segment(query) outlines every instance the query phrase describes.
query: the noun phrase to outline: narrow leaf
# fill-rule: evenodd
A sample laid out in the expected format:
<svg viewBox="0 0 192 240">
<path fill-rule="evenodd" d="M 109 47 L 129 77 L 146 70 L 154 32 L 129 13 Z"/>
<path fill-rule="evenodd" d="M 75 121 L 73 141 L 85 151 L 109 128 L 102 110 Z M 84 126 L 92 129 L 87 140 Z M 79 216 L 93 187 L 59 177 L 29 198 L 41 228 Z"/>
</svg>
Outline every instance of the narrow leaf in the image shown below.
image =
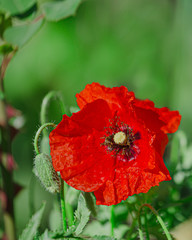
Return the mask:
<svg viewBox="0 0 192 240">
<path fill-rule="evenodd" d="M 20 237 L 19 236 L 19 240 L 33 240 L 34 237 L 36 233 L 38 228 L 40 225 L 43 214 L 45 207 L 45 203 L 43 203 L 39 211 L 36 212 L 29 221 L 28 225 L 26 227 L 23 231 Z"/>
<path fill-rule="evenodd" d="M 92 215 L 96 217 L 97 215 L 96 207 L 96 203 L 95 199 L 92 194 L 93 193 L 87 192 L 85 192 L 84 195 L 86 203 L 86 204 L 88 208 L 91 212 Z"/>
<path fill-rule="evenodd" d="M 76 219 L 76 227 L 77 225 L 75 232 L 76 235 L 78 236 L 83 230 L 89 220 L 90 212 L 86 205 L 86 203 L 85 199 L 82 194 L 80 194 L 78 202 L 78 206 L 76 212 L 75 211 Z"/>
<path fill-rule="evenodd" d="M 81 2 L 81 0 L 65 0 L 63 1 L 48 2 L 41 5 L 42 9 L 42 10 L 45 15 L 45 18 L 50 21 L 58 21 L 62 19 L 64 19 L 75 14 L 76 11 Z"/>
<path fill-rule="evenodd" d="M 21 47 L 31 39 L 34 34 L 38 31 L 41 26 L 43 22 L 43 20 L 40 20 L 34 23 L 20 26 L 14 26 L 7 29 L 6 30 L 4 33 L 4 39 L 9 43 L 15 46 L 20 47 Z"/>
</svg>

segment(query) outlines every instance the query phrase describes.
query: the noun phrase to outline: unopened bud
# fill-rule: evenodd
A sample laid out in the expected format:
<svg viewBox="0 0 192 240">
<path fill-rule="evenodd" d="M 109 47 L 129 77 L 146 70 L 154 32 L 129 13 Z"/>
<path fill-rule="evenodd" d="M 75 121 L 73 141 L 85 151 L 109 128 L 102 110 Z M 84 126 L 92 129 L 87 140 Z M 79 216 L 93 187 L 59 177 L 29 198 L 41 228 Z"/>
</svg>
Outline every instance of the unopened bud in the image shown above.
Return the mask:
<svg viewBox="0 0 192 240">
<path fill-rule="evenodd" d="M 47 191 L 52 192 L 50 193 L 55 193 L 60 191 L 60 179 L 53 167 L 51 158 L 50 157 L 50 156 L 44 153 L 43 153 L 36 155 L 34 162 L 34 171 L 35 175 L 39 178 L 40 181 Z"/>
</svg>

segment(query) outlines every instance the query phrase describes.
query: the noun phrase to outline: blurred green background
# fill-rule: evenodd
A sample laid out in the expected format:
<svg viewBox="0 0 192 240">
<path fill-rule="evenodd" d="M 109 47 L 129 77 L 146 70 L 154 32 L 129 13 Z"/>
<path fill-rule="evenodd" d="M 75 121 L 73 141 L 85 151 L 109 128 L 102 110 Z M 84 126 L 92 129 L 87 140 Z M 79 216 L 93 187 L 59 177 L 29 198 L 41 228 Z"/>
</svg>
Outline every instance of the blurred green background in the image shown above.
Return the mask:
<svg viewBox="0 0 192 240">
<path fill-rule="evenodd" d="M 17 53 L 9 65 L 5 78 L 5 86 L 6 96 L 9 102 L 23 113 L 26 122 L 24 128 L 15 138 L 13 142 L 13 154 L 18 165 L 17 169 L 14 173 L 15 180 L 26 188 L 15 199 L 17 228 L 20 233 L 30 217 L 29 202 L 35 202 L 35 210 L 40 206 L 42 199 L 48 199 L 48 209 L 52 204 L 52 196 L 44 191 L 32 175 L 32 170 L 34 153 L 32 144 L 35 133 L 39 126 L 39 117 L 41 102 L 46 93 L 52 90 L 60 90 L 67 106 L 76 106 L 75 94 L 83 90 L 87 83 L 98 82 L 109 87 L 124 85 L 130 90 L 134 91 L 137 97 L 143 99 L 148 98 L 154 101 L 158 107 L 166 106 L 173 110 L 179 110 L 182 116 L 181 128 L 187 133 L 189 139 L 192 139 L 192 130 L 191 126 L 192 114 L 191 108 L 192 100 L 192 29 L 191 25 L 192 19 L 192 0 L 87 0 L 80 5 L 76 15 L 58 23 L 46 23 L 30 42 Z M 59 122 L 61 118 L 59 106 L 54 104 L 54 114 L 49 114 L 49 121 Z M 34 189 L 34 194 L 29 195 L 29 187 L 30 183 Z"/>
</svg>

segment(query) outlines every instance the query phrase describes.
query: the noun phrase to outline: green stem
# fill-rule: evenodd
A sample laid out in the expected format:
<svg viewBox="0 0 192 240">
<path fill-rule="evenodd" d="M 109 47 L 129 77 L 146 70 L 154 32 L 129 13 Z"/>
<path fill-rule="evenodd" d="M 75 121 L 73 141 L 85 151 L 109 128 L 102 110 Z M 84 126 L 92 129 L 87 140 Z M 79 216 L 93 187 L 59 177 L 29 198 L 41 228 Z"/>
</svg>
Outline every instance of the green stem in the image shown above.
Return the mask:
<svg viewBox="0 0 192 240">
<path fill-rule="evenodd" d="M 64 182 L 61 178 L 61 184 L 60 197 L 61 207 L 62 215 L 63 229 L 65 233 L 67 230 L 66 215 L 65 203 L 64 190 Z"/>
<path fill-rule="evenodd" d="M 111 216 L 110 220 L 111 226 L 111 236 L 114 237 L 114 233 L 115 223 L 115 218 L 114 209 L 114 205 L 112 205 L 111 208 Z"/>
<path fill-rule="evenodd" d="M 74 224 L 74 219 L 73 210 L 72 206 L 68 203 L 66 203 L 66 213 L 68 221 L 68 225 L 71 226 Z"/>
<path fill-rule="evenodd" d="M 144 215 L 145 221 L 145 225 L 144 223 L 145 227 L 146 239 L 146 240 L 150 240 L 149 235 L 148 227 L 147 222 L 147 214 L 146 209 Z"/>
<path fill-rule="evenodd" d="M 47 121 L 48 108 L 51 101 L 53 99 L 57 100 L 59 103 L 62 114 L 64 114 L 66 112 L 62 97 L 60 93 L 55 91 L 52 91 L 48 93 L 44 98 L 42 102 L 40 115 L 40 119 L 41 125 L 45 124 Z M 48 135 L 47 131 L 44 131 L 44 134 L 47 135 Z"/>
<path fill-rule="evenodd" d="M 34 148 L 37 155 L 40 154 L 39 146 L 38 145 L 38 141 L 42 131 L 44 131 L 42 130 L 49 126 L 54 127 L 52 128 L 56 128 L 56 125 L 53 123 L 46 123 L 44 124 L 40 127 L 36 133 L 34 141 Z"/>
<path fill-rule="evenodd" d="M 129 240 L 131 235 L 132 235 L 134 230 L 135 230 L 135 227 L 137 223 L 137 218 L 134 218 L 133 220 L 130 228 L 127 235 L 126 234 L 126 239 L 128 239 Z"/>
<path fill-rule="evenodd" d="M 145 239 L 143 238 L 143 234 L 141 228 L 141 220 L 140 218 L 142 209 L 145 207 L 148 207 L 153 213 L 156 217 L 162 228 L 168 240 L 172 240 L 172 238 L 164 222 L 156 210 L 149 204 L 144 204 L 140 207 L 138 215 L 139 229 L 139 235 L 141 240 Z"/>
<path fill-rule="evenodd" d="M 66 214 L 68 222 L 68 225 L 71 226 L 74 224 L 74 218 L 73 209 L 70 203 L 67 202 L 65 203 L 66 207 Z M 65 191 L 64 192 L 66 196 L 69 187 L 65 181 L 64 183 L 64 189 Z"/>
</svg>

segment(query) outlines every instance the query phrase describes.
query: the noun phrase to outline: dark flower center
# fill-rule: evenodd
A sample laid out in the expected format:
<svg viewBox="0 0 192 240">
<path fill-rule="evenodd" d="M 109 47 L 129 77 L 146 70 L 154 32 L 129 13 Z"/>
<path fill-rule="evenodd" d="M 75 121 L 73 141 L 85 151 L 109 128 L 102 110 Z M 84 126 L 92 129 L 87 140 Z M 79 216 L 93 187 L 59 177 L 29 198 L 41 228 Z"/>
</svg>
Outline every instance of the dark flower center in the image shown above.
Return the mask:
<svg viewBox="0 0 192 240">
<path fill-rule="evenodd" d="M 106 134 L 103 138 L 105 139 L 103 143 L 100 145 L 104 145 L 106 147 L 106 151 L 109 152 L 114 152 L 113 156 L 117 157 L 121 157 L 119 158 L 124 161 L 128 161 L 133 159 L 138 155 L 140 151 L 138 147 L 138 146 L 135 145 L 135 140 L 139 140 L 140 138 L 140 133 L 138 132 L 134 133 L 133 129 L 131 128 L 126 124 L 122 122 L 121 123 L 117 117 L 113 120 L 110 120 L 110 124 L 109 127 L 106 127 Z"/>
</svg>

